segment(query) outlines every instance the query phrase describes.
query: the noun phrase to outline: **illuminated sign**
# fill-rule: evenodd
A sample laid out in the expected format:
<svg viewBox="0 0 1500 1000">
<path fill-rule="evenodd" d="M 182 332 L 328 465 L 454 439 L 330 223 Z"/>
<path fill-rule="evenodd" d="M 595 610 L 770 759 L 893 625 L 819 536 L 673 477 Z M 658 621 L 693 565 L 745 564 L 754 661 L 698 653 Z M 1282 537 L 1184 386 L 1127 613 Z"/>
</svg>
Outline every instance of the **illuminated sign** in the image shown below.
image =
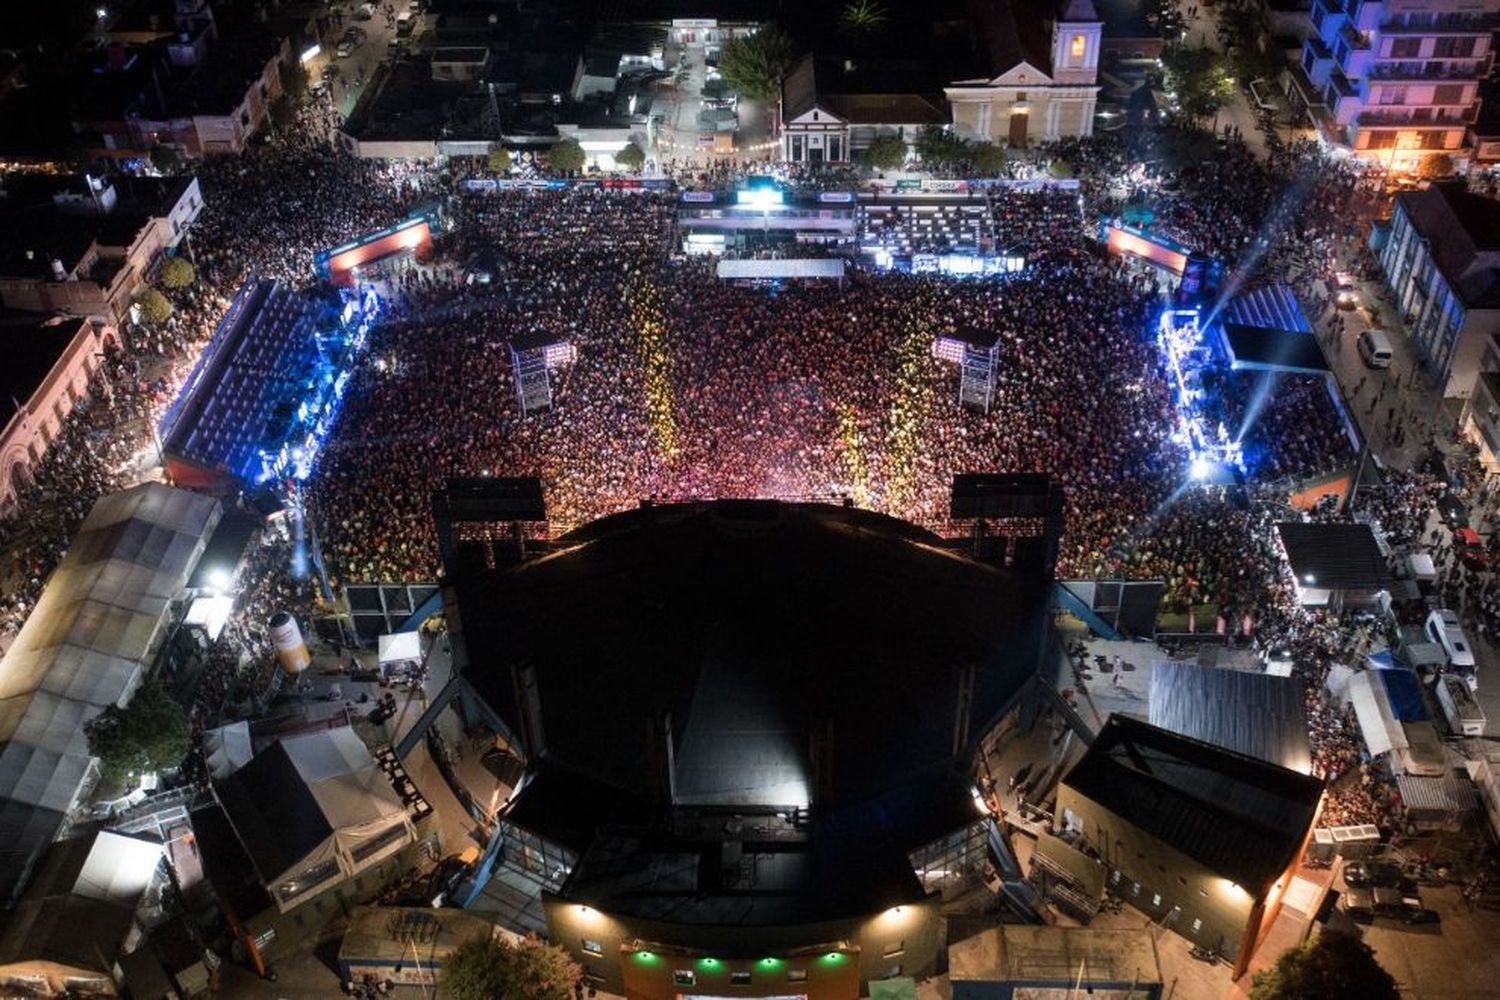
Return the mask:
<svg viewBox="0 0 1500 1000">
<path fill-rule="evenodd" d="M 852 192 L 823 192 L 818 194 L 818 201 L 824 203 L 851 203 L 855 200 Z"/>
<path fill-rule="evenodd" d="M 716 199 L 715 193 L 708 191 L 684 191 L 681 196 L 681 201 L 689 203 L 713 203 Z"/>
<path fill-rule="evenodd" d="M 1131 255 L 1144 259 L 1181 277 L 1187 265 L 1188 256 L 1185 252 L 1169 247 L 1165 243 L 1128 230 L 1118 225 L 1110 224 L 1105 244 L 1111 252 Z"/>
</svg>

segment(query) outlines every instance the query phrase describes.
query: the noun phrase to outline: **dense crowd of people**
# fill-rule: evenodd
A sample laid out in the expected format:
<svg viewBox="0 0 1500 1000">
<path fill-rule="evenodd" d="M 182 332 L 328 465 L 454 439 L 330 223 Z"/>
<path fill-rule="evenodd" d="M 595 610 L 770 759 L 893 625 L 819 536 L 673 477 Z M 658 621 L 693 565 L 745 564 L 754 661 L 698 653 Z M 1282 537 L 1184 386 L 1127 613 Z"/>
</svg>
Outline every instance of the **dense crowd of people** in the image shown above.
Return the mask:
<svg viewBox="0 0 1500 1000">
<path fill-rule="evenodd" d="M 433 260 L 387 267 L 381 280 L 388 304 L 305 499 L 337 581 L 429 581 L 441 573 L 428 500 L 448 476 L 540 476 L 556 532 L 641 502 L 731 496 L 843 499 L 944 531 L 951 477 L 966 471 L 1043 471 L 1064 485 L 1067 515 L 1058 575 L 1162 579 L 1169 610 L 1213 606 L 1228 633 L 1250 635 L 1260 649 L 1290 647 L 1307 695 L 1314 772 L 1332 783 L 1328 822 L 1400 822 L 1376 767 L 1362 757 L 1356 727 L 1324 688 L 1332 663 L 1353 660 L 1373 638 L 1343 619 L 1296 608 L 1270 525 L 1290 514 L 1266 487 L 1352 463 L 1355 452 L 1322 378 L 1208 371 L 1204 382 L 1222 423 L 1243 436 L 1250 483 L 1240 494 L 1187 482 L 1188 457 L 1173 439 L 1173 406 L 1149 321 L 1166 296 L 1156 277 L 1097 253 L 1086 234 L 1096 219 L 1127 214 L 1260 280 L 1290 281 L 1307 302 L 1330 273 L 1349 204 L 1369 194 L 1367 177 L 1298 146 L 1258 159 L 1236 140 L 1215 143 L 1187 169 L 1142 144 L 1182 140 L 1149 132 L 1052 143 L 1041 155 L 1073 164 L 1079 189 L 992 190 L 983 197 L 982 249 L 1027 248 L 1023 272 L 975 281 L 854 266 L 842 283 L 747 286 L 719 281 L 710 262 L 678 254 L 673 194 L 602 189 L 465 191 L 460 169 L 354 159 L 331 146 L 322 117 L 237 157 L 207 161 L 200 171 L 206 206 L 189 242 L 200 280 L 175 294 L 171 319 L 137 331 L 125 356 L 113 358 L 40 467 L 19 516 L 0 525 L 16 558 L 3 623 L 17 628 L 92 501 L 128 481 L 133 459 L 246 273 L 314 285 L 313 254 L 435 204 L 453 223 Z M 278 607 L 306 607 L 312 588 L 285 571 L 291 543 L 276 532 L 257 542 L 195 721 L 195 737 L 227 699 L 255 702 L 268 671 L 240 677 L 229 647 L 264 667 L 271 660 L 261 623 Z M 1431 476 L 1394 474 L 1361 502 L 1390 538 L 1418 544 L 1440 489 Z M 995 391 L 988 412 L 959 405 L 959 368 L 933 350 L 938 341 L 976 330 L 997 334 Z M 511 349 L 521 335 L 560 345 L 549 411 L 523 416 L 516 397 Z M 1500 597 L 1460 569 L 1446 580 L 1491 614 Z M 786 178 L 811 189 L 853 183 L 851 176 L 830 173 Z M 733 182 L 728 168 L 692 178 L 707 187 Z"/>
</svg>

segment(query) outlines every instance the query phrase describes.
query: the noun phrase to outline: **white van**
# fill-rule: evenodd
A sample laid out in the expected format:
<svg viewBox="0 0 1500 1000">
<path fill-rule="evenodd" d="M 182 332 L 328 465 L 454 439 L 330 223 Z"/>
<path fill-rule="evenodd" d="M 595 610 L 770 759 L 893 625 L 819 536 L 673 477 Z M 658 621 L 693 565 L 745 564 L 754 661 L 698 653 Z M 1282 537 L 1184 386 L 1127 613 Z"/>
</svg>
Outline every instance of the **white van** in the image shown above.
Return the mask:
<svg viewBox="0 0 1500 1000">
<path fill-rule="evenodd" d="M 1477 668 L 1472 648 L 1462 630 L 1458 615 L 1450 609 L 1440 609 L 1431 611 L 1426 621 L 1426 632 L 1430 640 L 1440 646 L 1454 672 L 1465 680 L 1472 691 L 1477 691 Z"/>
<path fill-rule="evenodd" d="M 1364 331 L 1359 335 L 1357 344 L 1360 355 L 1368 366 L 1374 369 L 1384 369 L 1390 366 L 1393 356 L 1392 344 L 1383 330 L 1372 328 Z"/>
</svg>

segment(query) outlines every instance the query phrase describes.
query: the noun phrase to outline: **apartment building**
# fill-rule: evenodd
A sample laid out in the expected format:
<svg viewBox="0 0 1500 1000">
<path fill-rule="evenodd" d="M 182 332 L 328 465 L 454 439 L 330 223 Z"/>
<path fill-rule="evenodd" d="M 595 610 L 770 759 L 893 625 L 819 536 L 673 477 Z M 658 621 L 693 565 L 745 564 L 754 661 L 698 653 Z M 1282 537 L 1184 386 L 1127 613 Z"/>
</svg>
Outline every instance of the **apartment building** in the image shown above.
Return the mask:
<svg viewBox="0 0 1500 1000">
<path fill-rule="evenodd" d="M 1331 146 L 1400 169 L 1415 167 L 1425 156 L 1441 153 L 1456 157 L 1467 156 L 1465 134 L 1478 117 L 1480 82 L 1489 75 L 1493 61 L 1492 34 L 1500 20 L 1500 0 L 1313 0 L 1310 16 L 1316 35 L 1304 42 L 1301 59 L 1292 76 L 1296 94 L 1307 104 L 1323 140 Z"/>
</svg>

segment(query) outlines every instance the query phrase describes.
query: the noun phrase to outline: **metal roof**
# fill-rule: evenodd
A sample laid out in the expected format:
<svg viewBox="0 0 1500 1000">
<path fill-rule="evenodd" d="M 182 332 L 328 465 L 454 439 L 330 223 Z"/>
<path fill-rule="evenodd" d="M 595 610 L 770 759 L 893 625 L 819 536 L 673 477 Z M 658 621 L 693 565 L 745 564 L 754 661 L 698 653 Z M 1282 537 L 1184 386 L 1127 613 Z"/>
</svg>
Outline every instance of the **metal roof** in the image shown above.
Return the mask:
<svg viewBox="0 0 1500 1000">
<path fill-rule="evenodd" d="M 1311 768 L 1305 700 L 1301 682 L 1290 677 L 1225 669 L 1203 667 L 1189 663 L 1163 661 L 1152 665 L 1149 718 L 1152 725 L 1306 774 Z"/>
<path fill-rule="evenodd" d="M 1324 788 L 1321 780 L 1120 715 L 1111 715 L 1091 747 L 1063 780 L 1063 784 L 1149 835 L 1256 896 L 1266 890 L 1294 859 L 1313 821 Z"/>
<path fill-rule="evenodd" d="M 1356 523 L 1283 522 L 1276 527 L 1292 570 L 1301 585 L 1333 590 L 1376 591 L 1390 587 L 1393 579 L 1369 525 Z"/>
</svg>

